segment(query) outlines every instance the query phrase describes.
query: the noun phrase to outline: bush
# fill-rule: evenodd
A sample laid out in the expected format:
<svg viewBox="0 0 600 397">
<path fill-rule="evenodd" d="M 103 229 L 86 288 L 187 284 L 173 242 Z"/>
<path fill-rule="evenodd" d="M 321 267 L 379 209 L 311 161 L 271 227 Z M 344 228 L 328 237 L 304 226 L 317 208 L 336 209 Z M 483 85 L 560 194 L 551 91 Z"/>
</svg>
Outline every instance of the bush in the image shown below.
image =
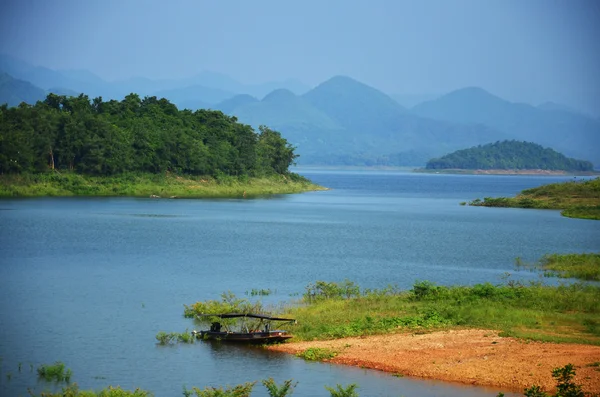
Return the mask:
<svg viewBox="0 0 600 397">
<path fill-rule="evenodd" d="M 320 361 L 329 360 L 337 356 L 337 352 L 333 350 L 325 348 L 318 348 L 309 348 L 295 355 L 308 361 Z"/>
</svg>

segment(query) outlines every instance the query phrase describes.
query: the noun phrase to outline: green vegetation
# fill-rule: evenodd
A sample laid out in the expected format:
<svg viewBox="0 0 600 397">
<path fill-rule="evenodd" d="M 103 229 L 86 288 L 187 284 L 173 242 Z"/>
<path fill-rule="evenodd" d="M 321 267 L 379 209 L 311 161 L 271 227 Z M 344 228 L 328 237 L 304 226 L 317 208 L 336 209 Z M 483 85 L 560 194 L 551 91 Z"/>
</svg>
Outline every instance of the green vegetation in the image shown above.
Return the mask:
<svg viewBox="0 0 600 397">
<path fill-rule="evenodd" d="M 592 281 L 600 281 L 600 253 L 588 253 L 586 254 L 555 254 L 545 255 L 539 262 L 532 265 L 523 263 L 520 259 L 517 259 L 517 267 L 533 269 L 539 269 L 545 272 L 543 274 L 550 277 L 573 278 Z"/>
<path fill-rule="evenodd" d="M 303 304 L 287 307 L 285 315 L 297 319 L 297 324 L 288 327 L 297 340 L 319 340 L 377 334 L 401 332 L 426 332 L 453 327 L 478 327 L 502 330 L 504 336 L 513 336 L 532 340 L 600 344 L 600 308 L 597 304 L 600 299 L 600 286 L 580 284 L 549 286 L 538 283 L 524 284 L 510 280 L 507 284 L 493 285 L 488 283 L 471 286 L 440 286 L 427 281 L 416 282 L 410 291 L 400 291 L 391 287 L 381 290 L 365 290 L 358 296 L 347 298 L 342 295 L 330 297 L 305 294 Z"/>
<path fill-rule="evenodd" d="M 174 332 L 168 333 L 161 331 L 155 336 L 156 339 L 160 345 L 166 345 L 178 342 L 183 343 L 194 343 L 194 338 L 192 334 L 186 330 L 185 332 L 181 333 Z"/>
<path fill-rule="evenodd" d="M 218 111 L 200 110 L 196 111 L 180 110 L 167 100 L 148 97 L 141 99 L 135 94 L 130 94 L 121 101 L 104 101 L 99 97 L 90 102 L 88 96 L 70 97 L 49 94 L 46 99 L 31 106 L 24 103 L 15 108 L 0 105 L 0 170 L 3 196 L 48 194 L 46 195 L 174 195 L 188 197 L 242 196 L 246 192 L 252 195 L 276 192 L 294 192 L 308 189 L 310 183 L 305 179 L 288 171 L 297 157 L 292 146 L 276 131 L 260 125 L 259 132 Z M 276 185 L 288 185 L 281 189 Z"/>
<path fill-rule="evenodd" d="M 151 392 L 139 389 L 139 388 L 132 391 L 125 390 L 118 386 L 116 387 L 109 386 L 99 391 L 87 390 L 80 390 L 76 383 L 65 387 L 60 391 L 55 393 L 51 392 L 42 392 L 38 395 L 34 394 L 30 389 L 29 392 L 32 397 L 110 397 L 152 397 L 153 395 Z"/>
<path fill-rule="evenodd" d="M 220 300 L 210 300 L 197 302 L 191 305 L 184 305 L 184 317 L 194 319 L 195 323 L 199 325 L 208 325 L 218 321 L 225 331 L 237 330 L 241 329 L 247 331 L 260 329 L 264 328 L 263 320 L 252 318 L 221 318 L 213 315 L 224 313 L 245 313 L 272 315 L 260 301 L 252 302 L 244 298 L 239 298 L 230 292 L 222 293 Z"/>
<path fill-rule="evenodd" d="M 598 395 L 585 392 L 582 387 L 573 381 L 576 374 L 575 368 L 571 363 L 567 365 L 553 369 L 552 374 L 557 383 L 555 394 L 550 394 L 544 391 L 540 386 L 534 385 L 524 390 L 524 397 L 593 397 Z M 99 391 L 81 391 L 75 382 L 58 392 L 42 392 L 38 395 L 31 390 L 27 390 L 31 397 L 153 397 L 152 393 L 138 388 L 133 391 L 124 390 L 119 387 L 109 386 Z M 207 387 L 203 389 L 196 387 L 189 389 L 183 386 L 183 396 L 188 397 L 194 395 L 198 397 L 249 397 L 257 381 L 232 386 L 220 387 Z M 280 387 L 273 379 L 269 378 L 261 382 L 267 390 L 270 397 L 283 397 L 290 396 L 298 383 L 294 383 L 292 379 L 285 380 Z M 358 397 L 358 384 L 352 384 L 345 386 L 338 384 L 334 387 L 324 386 L 330 393 L 330 397 Z M 498 393 L 497 397 L 502 397 L 505 393 Z"/>
<path fill-rule="evenodd" d="M 68 172 L 62 173 L 55 172 L 51 173 L 14 175 L 0 175 L 0 197 L 63 196 L 123 196 L 169 198 L 223 198 L 228 197 L 249 198 L 269 194 L 299 193 L 305 191 L 323 189 L 304 178 L 295 174 L 281 175 L 274 175 L 257 178 L 222 176 L 216 178 L 196 176 L 180 176 L 168 173 L 164 174 L 127 174 L 105 177 L 84 175 Z"/>
<path fill-rule="evenodd" d="M 293 391 L 297 384 L 293 382 L 293 379 L 285 380 L 279 387 L 272 377 L 262 381 L 262 383 L 268 391 L 270 397 L 285 397 L 291 395 Z"/>
<path fill-rule="evenodd" d="M 575 367 L 571 364 L 567 364 L 566 366 L 553 369 L 552 374 L 557 383 L 556 389 L 556 393 L 551 395 L 542 390 L 539 386 L 535 385 L 525 389 L 525 397 L 584 397 L 589 394 L 584 392 L 581 386 L 573 382 L 573 379 L 576 374 Z"/>
<path fill-rule="evenodd" d="M 331 396 L 332 397 L 358 397 L 358 392 L 357 394 L 356 390 L 359 386 L 356 384 L 351 384 L 345 387 L 339 384 L 337 384 L 335 389 L 327 386 L 324 387 L 330 392 Z"/>
<path fill-rule="evenodd" d="M 0 173 L 44 172 L 49 169 L 72 170 L 83 174 L 108 176 L 128 172 L 163 173 L 168 171 L 180 174 L 216 176 L 220 174 L 257 176 L 286 173 L 296 157 L 293 147 L 276 131 L 262 126 L 258 134 L 249 126 L 238 123 L 236 119 L 217 111 L 199 110 L 195 112 L 180 110 L 167 100 L 149 96 L 141 100 L 137 94 L 130 94 L 121 101 L 112 100 L 105 103 L 100 96 L 91 102 L 87 96 L 69 97 L 49 94 L 45 100 L 33 106 L 23 104 L 15 108 L 0 105 L 0 136 L 2 140 L 0 155 Z"/>
<path fill-rule="evenodd" d="M 497 207 L 531 208 L 540 209 L 563 209 L 561 214 L 569 217 L 600 220 L 600 178 L 596 178 L 591 180 L 556 183 L 545 185 L 535 188 L 524 190 L 514 198 L 508 198 L 504 197 L 494 198 L 487 197 L 482 200 L 477 198 L 468 204 L 474 206 Z"/>
<path fill-rule="evenodd" d="M 331 349 L 325 348 L 318 348 L 312 347 L 314 348 L 309 348 L 295 355 L 308 361 L 320 361 L 329 360 L 337 356 L 338 352 Z"/>
<path fill-rule="evenodd" d="M 270 289 L 257 289 L 253 288 L 250 292 L 246 291 L 246 295 L 255 296 L 267 296 L 274 292 Z"/>
<path fill-rule="evenodd" d="M 513 140 L 493 143 L 456 151 L 439 158 L 429 160 L 426 165 L 426 169 L 504 169 L 511 169 L 516 170 L 531 169 L 574 171 L 593 171 L 593 166 L 591 162 L 568 158 L 550 148 L 544 148 L 537 144 L 529 142 L 521 142 Z"/>
<path fill-rule="evenodd" d="M 197 397 L 248 397 L 251 393 L 254 386 L 256 382 L 246 382 L 246 383 L 230 387 L 207 387 L 203 389 L 199 389 L 198 387 L 193 387 L 191 391 L 187 390 L 184 388 L 183 396 L 191 396 L 192 391 Z"/>
<path fill-rule="evenodd" d="M 65 369 L 65 364 L 58 361 L 51 365 L 49 364 L 44 364 L 38 367 L 37 371 L 39 378 L 49 381 L 62 382 L 62 381 L 69 382 L 73 372 L 69 369 Z"/>
</svg>

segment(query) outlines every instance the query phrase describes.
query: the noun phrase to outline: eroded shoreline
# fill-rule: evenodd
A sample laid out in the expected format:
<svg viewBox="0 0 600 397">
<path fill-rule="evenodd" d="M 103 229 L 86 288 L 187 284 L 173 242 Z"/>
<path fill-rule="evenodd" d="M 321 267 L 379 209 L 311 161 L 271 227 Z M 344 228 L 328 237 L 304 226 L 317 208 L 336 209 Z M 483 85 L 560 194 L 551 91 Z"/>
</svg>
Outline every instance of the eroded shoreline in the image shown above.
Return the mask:
<svg viewBox="0 0 600 397">
<path fill-rule="evenodd" d="M 328 348 L 337 351 L 338 355 L 329 362 L 334 363 L 369 368 L 401 375 L 499 388 L 498 391 L 521 391 L 525 388 L 535 384 L 542 386 L 546 390 L 553 390 L 556 384 L 551 374 L 552 369 L 563 366 L 569 363 L 575 365 L 577 373 L 575 382 L 582 385 L 585 392 L 600 393 L 600 367 L 596 366 L 600 361 L 600 346 L 535 342 L 531 342 L 509 337 L 499 337 L 498 331 L 471 329 L 442 331 L 425 334 L 391 334 L 339 339 L 326 341 L 295 342 L 272 346 L 271 350 L 295 354 L 301 352 L 310 347 Z"/>
</svg>

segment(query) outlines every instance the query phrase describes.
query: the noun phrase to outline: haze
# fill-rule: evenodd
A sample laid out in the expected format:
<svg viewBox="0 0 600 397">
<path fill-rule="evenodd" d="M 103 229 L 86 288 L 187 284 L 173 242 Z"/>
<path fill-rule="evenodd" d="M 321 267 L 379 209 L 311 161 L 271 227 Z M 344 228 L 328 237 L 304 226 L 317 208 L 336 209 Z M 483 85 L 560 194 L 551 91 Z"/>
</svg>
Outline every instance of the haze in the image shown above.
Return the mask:
<svg viewBox="0 0 600 397">
<path fill-rule="evenodd" d="M 391 94 L 439 94 L 467 86 L 478 86 L 510 100 L 537 103 L 548 101 L 564 103 L 594 114 L 600 109 L 600 58 L 597 44 L 600 1 L 560 1 L 530 0 L 481 1 L 473 0 L 447 1 L 320 1 L 284 2 L 275 0 L 225 2 L 175 1 L 53 1 L 11 0 L 1 2 L 0 52 L 52 69 L 86 69 L 107 80 L 117 80 L 137 76 L 155 79 L 188 77 L 205 69 L 226 74 L 246 84 L 294 78 L 312 87 L 335 75 L 347 75 Z"/>
</svg>

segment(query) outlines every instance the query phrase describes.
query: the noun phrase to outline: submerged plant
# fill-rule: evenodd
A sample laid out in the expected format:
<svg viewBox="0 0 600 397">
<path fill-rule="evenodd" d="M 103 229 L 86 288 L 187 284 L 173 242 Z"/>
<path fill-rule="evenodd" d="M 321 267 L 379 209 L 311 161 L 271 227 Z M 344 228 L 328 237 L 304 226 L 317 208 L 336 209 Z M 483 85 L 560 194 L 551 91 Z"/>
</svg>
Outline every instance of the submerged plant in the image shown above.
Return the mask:
<svg viewBox="0 0 600 397">
<path fill-rule="evenodd" d="M 49 364 L 43 364 L 37 368 L 38 376 L 43 379 L 47 381 L 53 381 L 60 382 L 64 381 L 69 382 L 73 372 L 69 369 L 65 369 L 65 364 L 59 361 L 58 361 L 51 365 Z"/>
</svg>

